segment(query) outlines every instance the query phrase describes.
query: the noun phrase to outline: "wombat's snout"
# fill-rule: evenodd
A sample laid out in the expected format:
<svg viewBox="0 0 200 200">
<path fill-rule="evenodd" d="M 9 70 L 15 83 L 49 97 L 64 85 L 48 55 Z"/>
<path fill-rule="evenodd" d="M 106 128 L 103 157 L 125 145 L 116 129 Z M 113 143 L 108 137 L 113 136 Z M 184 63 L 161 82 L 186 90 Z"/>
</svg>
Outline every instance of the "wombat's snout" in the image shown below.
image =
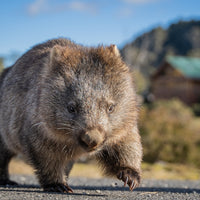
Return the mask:
<svg viewBox="0 0 200 200">
<path fill-rule="evenodd" d="M 94 150 L 100 145 L 101 145 L 104 139 L 104 137 L 102 133 L 99 130 L 95 129 L 91 129 L 93 130 L 89 130 L 85 132 L 82 132 L 80 136 L 80 143 L 85 149 L 90 150 L 88 151 Z"/>
</svg>

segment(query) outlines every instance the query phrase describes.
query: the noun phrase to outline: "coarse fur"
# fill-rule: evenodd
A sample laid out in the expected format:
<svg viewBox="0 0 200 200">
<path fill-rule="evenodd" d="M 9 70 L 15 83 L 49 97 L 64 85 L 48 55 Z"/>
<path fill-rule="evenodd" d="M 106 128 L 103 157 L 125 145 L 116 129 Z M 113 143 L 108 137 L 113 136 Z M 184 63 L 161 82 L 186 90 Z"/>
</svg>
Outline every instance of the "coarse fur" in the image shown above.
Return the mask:
<svg viewBox="0 0 200 200">
<path fill-rule="evenodd" d="M 67 39 L 62 38 L 47 41 L 34 47 L 26 53 L 11 67 L 6 69 L 2 74 L 0 80 L 0 184 L 15 184 L 9 180 L 8 168 L 8 164 L 11 158 L 18 154 L 22 154 L 26 161 L 30 163 L 34 168 L 39 181 L 45 191 L 66 192 L 72 192 L 65 179 L 65 175 L 68 175 L 74 160 L 83 155 L 93 155 L 99 162 L 106 174 L 117 177 L 129 185 L 131 190 L 140 184 L 141 171 L 142 148 L 137 126 L 138 111 L 135 92 L 132 78 L 128 68 L 122 60 L 115 45 L 112 45 L 108 47 L 100 46 L 96 48 L 78 45 Z"/>
</svg>

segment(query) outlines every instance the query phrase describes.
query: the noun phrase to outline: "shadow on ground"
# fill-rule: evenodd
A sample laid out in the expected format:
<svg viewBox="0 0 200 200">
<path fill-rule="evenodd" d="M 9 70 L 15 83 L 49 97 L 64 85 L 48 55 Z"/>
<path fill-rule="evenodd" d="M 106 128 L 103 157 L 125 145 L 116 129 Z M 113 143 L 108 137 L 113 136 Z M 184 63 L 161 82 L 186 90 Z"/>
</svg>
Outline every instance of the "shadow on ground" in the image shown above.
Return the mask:
<svg viewBox="0 0 200 200">
<path fill-rule="evenodd" d="M 194 192 L 200 194 L 200 189 L 192 188 L 188 188 L 160 187 L 140 187 L 133 190 L 136 192 L 152 192 L 179 193 L 183 194 L 184 193 L 189 193 L 187 194 L 194 193 Z M 84 191 L 82 190 L 89 191 L 128 191 L 130 190 L 126 187 L 114 186 L 116 187 L 106 186 L 89 186 L 79 185 L 73 186 L 73 184 L 72 183 L 71 187 L 74 191 L 74 193 L 69 195 L 78 195 L 97 196 L 105 196 L 103 195 L 85 194 L 77 193 L 75 192 L 79 190 Z M 0 191 L 11 191 L 20 193 L 23 192 L 43 193 L 51 193 L 49 192 L 45 192 L 37 185 L 20 185 L 16 186 L 2 186 L 0 187 Z"/>
</svg>

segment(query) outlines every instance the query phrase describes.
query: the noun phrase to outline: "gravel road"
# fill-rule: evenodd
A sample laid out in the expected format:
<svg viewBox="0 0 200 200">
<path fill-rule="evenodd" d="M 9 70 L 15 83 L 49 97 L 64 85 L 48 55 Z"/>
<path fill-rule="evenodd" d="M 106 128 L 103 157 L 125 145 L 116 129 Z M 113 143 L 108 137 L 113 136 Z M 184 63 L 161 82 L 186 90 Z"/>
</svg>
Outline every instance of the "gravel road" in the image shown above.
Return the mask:
<svg viewBox="0 0 200 200">
<path fill-rule="evenodd" d="M 36 181 L 35 177 L 31 176 L 25 176 L 13 175 L 10 179 L 17 181 L 20 185 L 16 187 L 0 187 L 0 200 L 64 200 L 103 200 L 134 199 L 140 200 L 149 199 L 153 200 L 155 199 L 160 200 L 164 199 L 171 200 L 169 199 L 177 200 L 175 199 L 188 200 L 200 200 L 200 181 L 185 181 L 151 180 L 143 180 L 139 188 L 135 189 L 132 193 L 128 189 L 128 187 L 124 188 L 123 183 L 117 180 L 113 179 L 99 179 L 77 178 L 72 178 L 68 181 L 70 185 L 74 191 L 74 194 L 67 194 L 51 193 L 43 192 Z"/>
</svg>

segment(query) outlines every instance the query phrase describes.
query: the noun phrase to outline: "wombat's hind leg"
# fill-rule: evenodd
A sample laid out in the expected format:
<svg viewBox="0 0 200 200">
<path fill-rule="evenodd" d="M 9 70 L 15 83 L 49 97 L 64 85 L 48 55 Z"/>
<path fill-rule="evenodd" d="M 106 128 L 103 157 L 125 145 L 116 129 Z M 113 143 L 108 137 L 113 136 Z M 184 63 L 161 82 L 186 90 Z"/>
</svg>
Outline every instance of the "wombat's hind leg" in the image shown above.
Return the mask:
<svg viewBox="0 0 200 200">
<path fill-rule="evenodd" d="M 13 181 L 9 180 L 8 165 L 11 159 L 14 155 L 14 154 L 7 149 L 5 145 L 2 141 L 1 136 L 0 138 L 0 185 L 17 185 L 17 183 Z"/>
</svg>

